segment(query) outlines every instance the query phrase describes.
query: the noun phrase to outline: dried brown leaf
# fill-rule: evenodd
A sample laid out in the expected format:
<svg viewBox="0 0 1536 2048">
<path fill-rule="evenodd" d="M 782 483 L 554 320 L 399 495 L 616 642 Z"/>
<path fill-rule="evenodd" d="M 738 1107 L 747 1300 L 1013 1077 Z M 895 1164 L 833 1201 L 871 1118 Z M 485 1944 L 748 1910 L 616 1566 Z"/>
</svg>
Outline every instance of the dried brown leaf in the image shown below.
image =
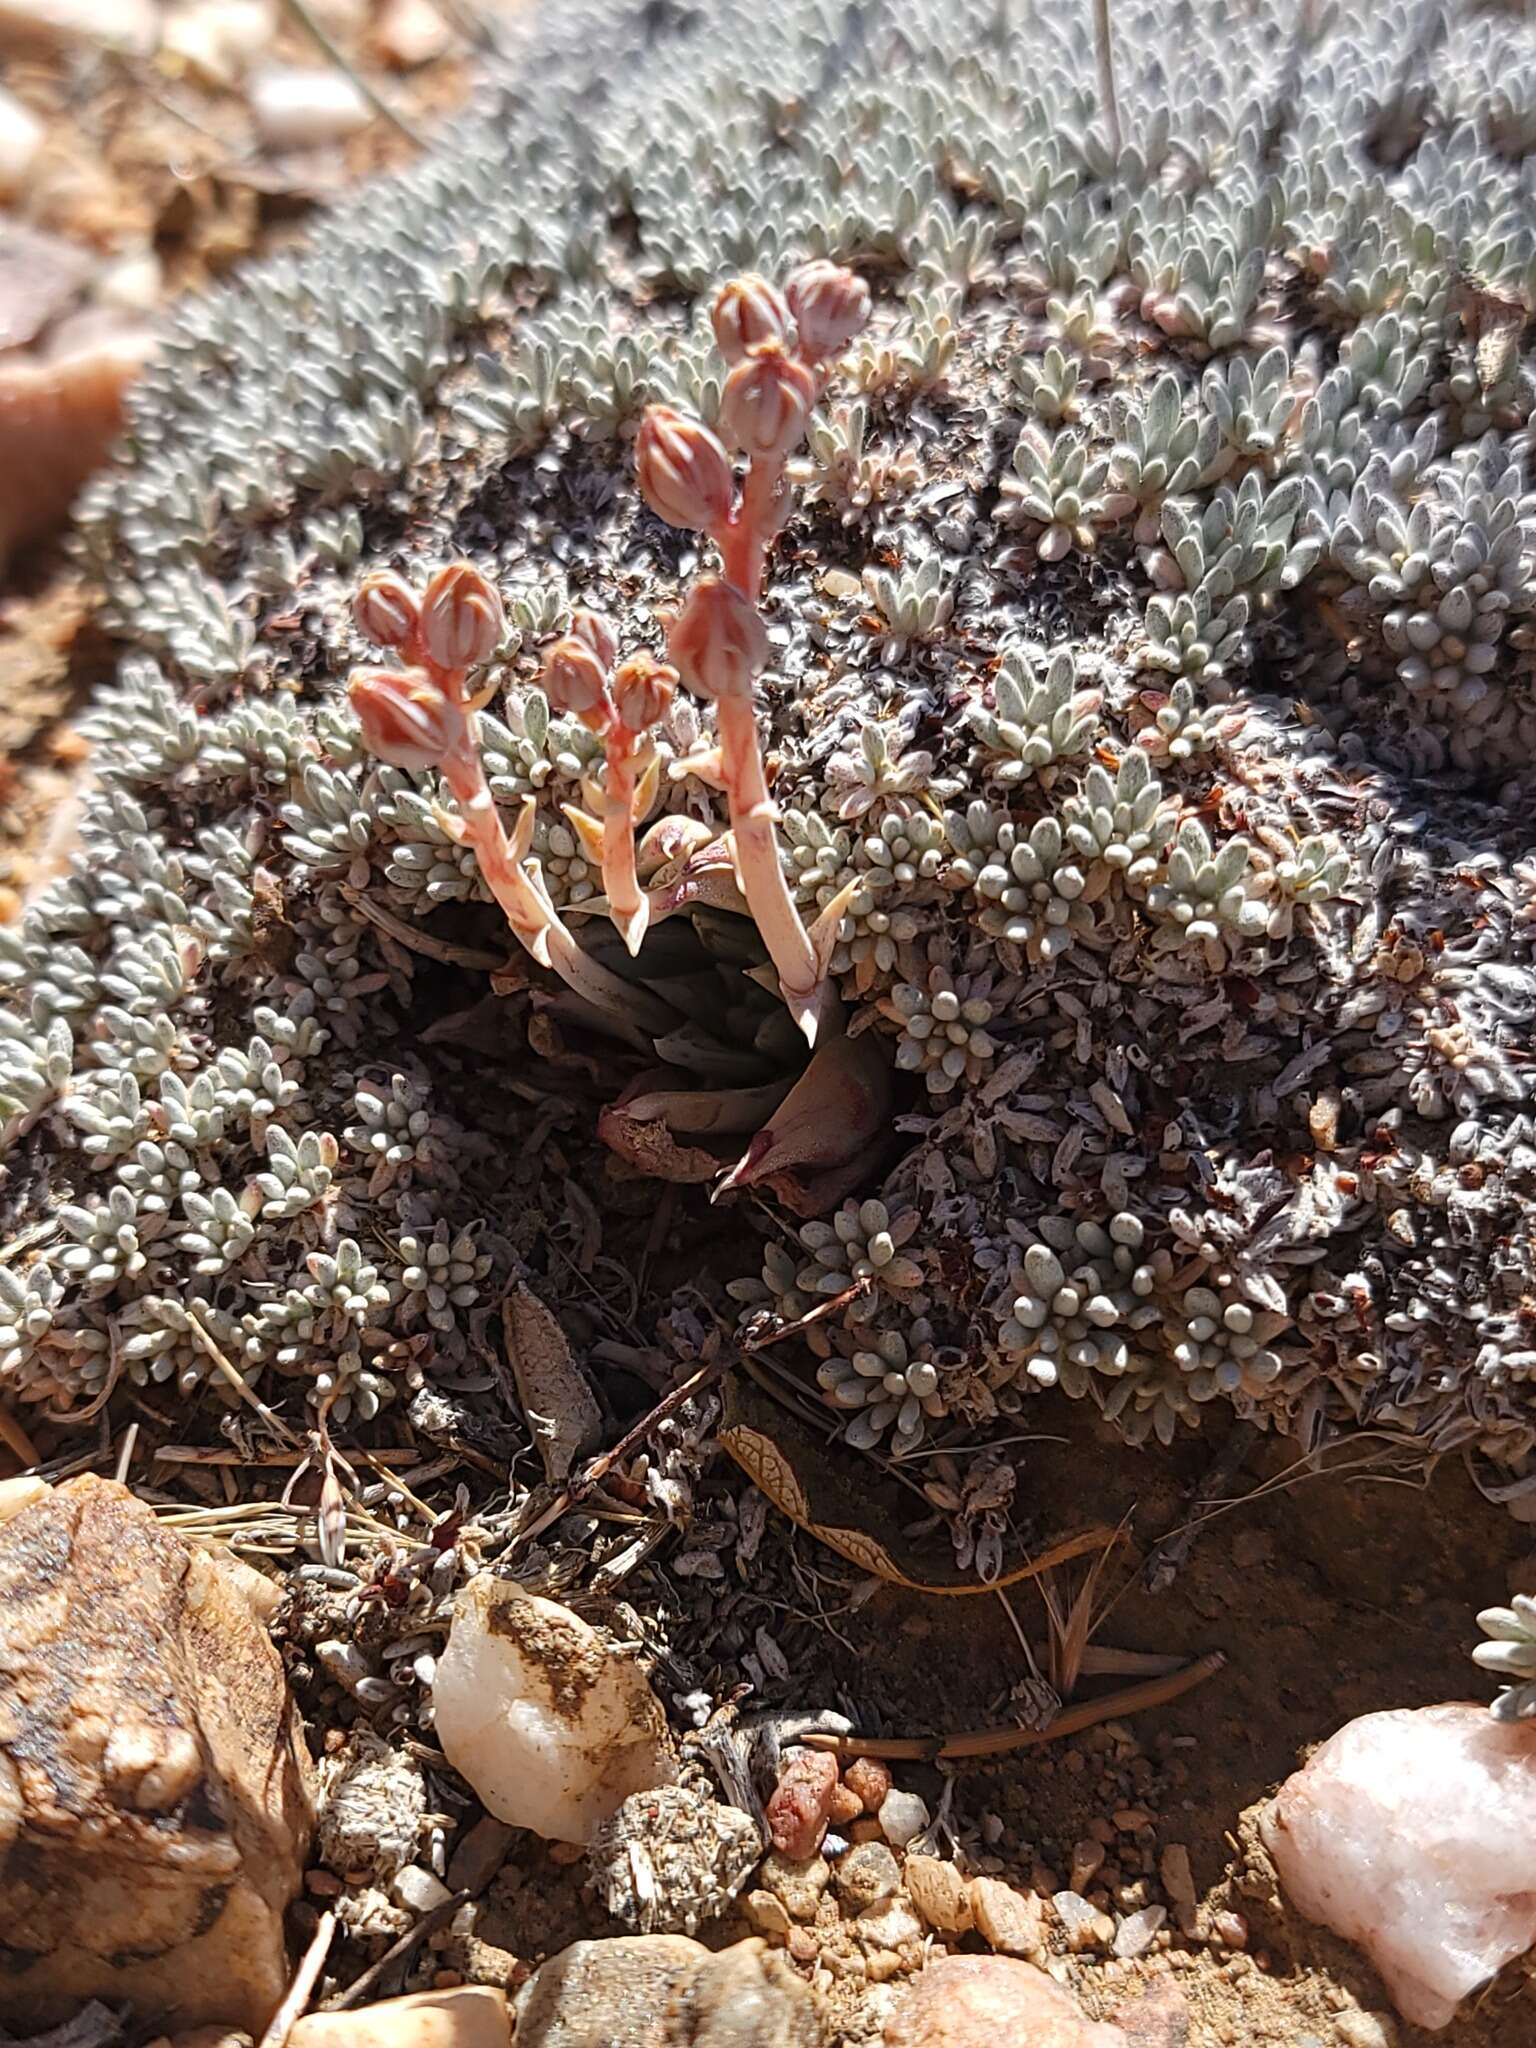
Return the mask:
<svg viewBox="0 0 1536 2048">
<path fill-rule="evenodd" d="M 600 1409 L 553 1313 L 525 1285 L 517 1282 L 503 1299 L 502 1312 L 505 1342 L 523 1411 L 543 1463 L 548 1484 L 559 1485 L 566 1480 L 576 1459 L 596 1441 L 601 1421 Z"/>
</svg>

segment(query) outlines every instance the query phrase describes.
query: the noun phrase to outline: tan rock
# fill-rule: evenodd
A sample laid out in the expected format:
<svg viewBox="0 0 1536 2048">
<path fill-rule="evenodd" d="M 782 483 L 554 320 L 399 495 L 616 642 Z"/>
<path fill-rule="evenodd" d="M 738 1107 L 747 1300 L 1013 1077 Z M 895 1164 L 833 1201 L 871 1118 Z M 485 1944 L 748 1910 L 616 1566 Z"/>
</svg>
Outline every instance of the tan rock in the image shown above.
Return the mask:
<svg viewBox="0 0 1536 2048">
<path fill-rule="evenodd" d="M 903 1867 L 903 1882 L 917 1912 L 929 1927 L 940 1933 L 957 1936 L 969 1931 L 973 1923 L 973 1908 L 967 1880 L 954 1864 L 936 1857 L 908 1855 Z"/>
<path fill-rule="evenodd" d="M 1023 1894 L 999 1879 L 981 1876 L 971 1879 L 970 1898 L 976 1929 L 996 1953 L 1036 1960 L 1045 1953 L 1042 1903 L 1033 1893 Z"/>
<path fill-rule="evenodd" d="M 1188 2002 L 1181 1988 L 1170 1980 L 1165 1979 L 1149 1989 L 1139 1993 L 1114 2013 L 1114 2021 L 1125 2033 L 1131 2048 L 1189 2048 L 1191 2025 Z"/>
<path fill-rule="evenodd" d="M 701 1943 L 684 1936 L 651 1935 L 576 1942 L 546 1961 L 519 1991 L 514 2005 L 516 2048 L 662 2048 L 664 2019 L 679 1991 L 708 1953 Z"/>
<path fill-rule="evenodd" d="M 759 1871 L 761 1884 L 780 1899 L 793 1920 L 808 1923 L 814 1921 L 830 1880 L 830 1866 L 818 1855 L 803 1859 L 792 1859 L 781 1856 L 777 1851 L 771 1851 L 763 1858 Z"/>
<path fill-rule="evenodd" d="M 374 47 L 384 63 L 394 70 L 409 71 L 436 60 L 447 53 L 454 41 L 453 32 L 439 11 L 426 0 L 385 0 L 373 36 Z"/>
<path fill-rule="evenodd" d="M 511 2038 L 511 2018 L 505 1993 L 490 1986 L 462 1986 L 443 1990 L 423 1991 L 387 2000 L 355 2011 L 315 2013 L 298 2021 L 288 2036 L 288 2048 L 507 2048 Z"/>
<path fill-rule="evenodd" d="M 820 2000 L 784 1959 L 755 1937 L 713 1954 L 691 1939 L 677 1936 L 644 1936 L 576 1943 L 540 1967 L 519 1994 L 515 2006 L 515 2048 L 824 2048 L 826 2029 Z"/>
<path fill-rule="evenodd" d="M 681 1988 L 667 2016 L 664 2048 L 823 2048 L 827 2032 L 819 1999 L 781 1955 L 769 1951 L 761 1941 L 748 1939 L 707 1958 Z"/>
<path fill-rule="evenodd" d="M 210 2022 L 261 2032 L 288 1984 L 282 1914 L 299 1889 L 312 1821 L 312 1774 L 278 1657 L 246 1598 L 242 1577 L 170 1533 L 121 1485 L 87 1476 L 56 1489 L 0 1527 L 0 1923 L 5 1927 L 9 1966 L 0 1981 L 0 2023 L 14 2030 L 54 2025 L 91 1997 L 130 2003 L 145 2022 L 184 2028 Z"/>
<path fill-rule="evenodd" d="M 12 549 L 48 534 L 62 521 L 77 489 L 104 459 L 123 423 L 125 394 L 150 354 L 149 338 L 136 329 L 54 360 L 23 358 L 0 365 L 0 571 Z"/>
<path fill-rule="evenodd" d="M 14 49 L 68 49 L 74 46 L 92 46 L 143 55 L 154 48 L 158 33 L 158 11 L 152 0 L 0 0 L 0 51 Z"/>
<path fill-rule="evenodd" d="M 1087 2020 L 1069 1994 L 1033 1965 L 1009 1958 L 948 1955 L 931 1962 L 905 1991 L 891 2015 L 883 2035 L 883 2048 L 1102 2048 L 1129 2048 L 1120 2028 Z"/>
<path fill-rule="evenodd" d="M 0 1481 L 0 1525 L 8 1521 L 28 1507 L 45 1498 L 51 1490 L 49 1483 L 34 1475 L 21 1475 Z"/>
<path fill-rule="evenodd" d="M 270 0 L 189 0 L 189 4 L 174 7 L 165 15 L 161 46 L 162 54 L 177 59 L 204 82 L 221 87 L 233 87 L 251 63 L 268 48 L 276 32 L 276 9 Z"/>
</svg>

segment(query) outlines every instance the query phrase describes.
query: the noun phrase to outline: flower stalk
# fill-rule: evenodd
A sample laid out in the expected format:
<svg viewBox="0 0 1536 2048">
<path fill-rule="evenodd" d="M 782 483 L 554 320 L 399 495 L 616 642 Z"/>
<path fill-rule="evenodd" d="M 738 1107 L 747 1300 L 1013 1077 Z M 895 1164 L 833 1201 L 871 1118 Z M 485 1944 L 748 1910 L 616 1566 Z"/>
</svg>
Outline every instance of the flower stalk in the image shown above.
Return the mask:
<svg viewBox="0 0 1536 2048">
<path fill-rule="evenodd" d="M 648 503 L 667 523 L 704 532 L 719 548 L 722 575 L 697 582 L 669 632 L 669 654 L 685 682 L 716 704 L 720 759 L 741 889 L 775 968 L 785 1004 L 812 1045 L 829 1004 L 827 969 L 845 906 L 840 898 L 807 931 L 785 880 L 778 844 L 778 813 L 769 793 L 755 722 L 754 683 L 767 662 L 768 644 L 759 609 L 767 553 L 786 512 L 785 465 L 802 440 L 835 358 L 868 320 L 868 288 L 851 271 L 819 261 L 795 271 L 781 294 L 760 277 L 745 276 L 723 286 L 712 313 L 716 342 L 730 367 L 722 394 L 719 422 L 726 442 L 748 461 L 738 494 L 727 446 L 700 421 L 669 407 L 649 408 L 636 445 L 637 480 Z"/>
<path fill-rule="evenodd" d="M 676 1023 L 671 1009 L 602 966 L 577 944 L 553 905 L 531 852 L 536 806 L 526 799 L 510 839 L 494 803 L 480 754 L 475 716 L 481 702 L 469 690 L 469 672 L 491 658 L 505 624 L 495 587 L 471 564 L 459 562 L 436 573 L 419 600 L 402 578 L 387 573 L 366 578 L 355 598 L 354 615 L 361 632 L 402 657 L 404 669 L 372 668 L 355 671 L 348 688 L 367 746 L 383 761 L 416 772 L 435 767 L 456 803 L 457 815 L 442 813 L 439 821 L 455 840 L 472 848 L 482 876 L 518 941 L 538 964 L 551 969 L 579 996 L 633 1042 L 644 1045 Z"/>
<path fill-rule="evenodd" d="M 648 771 L 656 758 L 648 734 L 664 715 L 679 682 L 676 671 L 641 653 L 631 657 L 609 676 L 616 645 L 610 626 L 595 613 L 577 612 L 570 635 L 554 644 L 546 658 L 542 684 L 553 707 L 569 712 L 605 741 L 605 770 L 601 821 L 572 805 L 564 805 L 566 815 L 601 868 L 609 914 L 632 956 L 638 953 L 650 921 L 650 902 L 638 878 L 635 829 L 649 803 Z"/>
</svg>

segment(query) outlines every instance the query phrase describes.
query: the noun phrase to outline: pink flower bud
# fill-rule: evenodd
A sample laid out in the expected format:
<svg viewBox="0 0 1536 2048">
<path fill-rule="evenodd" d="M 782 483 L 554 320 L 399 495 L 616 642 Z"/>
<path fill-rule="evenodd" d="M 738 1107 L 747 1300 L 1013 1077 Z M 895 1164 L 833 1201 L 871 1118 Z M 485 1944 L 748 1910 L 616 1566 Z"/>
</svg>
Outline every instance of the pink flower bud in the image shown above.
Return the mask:
<svg viewBox="0 0 1536 2048">
<path fill-rule="evenodd" d="M 403 578 L 389 570 L 368 574 L 359 585 L 353 601 L 354 621 L 362 634 L 379 647 L 403 648 L 416 632 L 420 620 L 416 596 Z"/>
<path fill-rule="evenodd" d="M 463 731 L 463 714 L 441 686 L 426 671 L 373 668 L 354 671 L 347 690 L 360 721 L 364 741 L 369 750 L 390 765 L 417 772 L 439 764 Z"/>
<path fill-rule="evenodd" d="M 673 698 L 679 678 L 675 669 L 657 662 L 649 654 L 641 653 L 628 658 L 618 669 L 613 682 L 613 700 L 620 723 L 632 733 L 642 733 L 662 719 Z"/>
<path fill-rule="evenodd" d="M 724 523 L 730 512 L 735 484 L 729 458 L 717 437 L 699 421 L 664 405 L 647 407 L 636 444 L 636 478 L 647 503 L 665 522 L 681 528 L 708 531 Z"/>
<path fill-rule="evenodd" d="M 787 355 L 779 344 L 766 344 L 733 366 L 724 384 L 719 417 L 722 430 L 733 445 L 749 456 L 771 460 L 786 457 L 804 436 L 816 394 L 815 377 L 802 363 Z"/>
<path fill-rule="evenodd" d="M 766 664 L 769 652 L 766 631 L 756 609 L 740 591 L 717 576 L 704 576 L 695 583 L 680 614 L 674 619 L 668 635 L 669 652 L 680 675 L 700 695 L 710 699 L 729 694 L 749 692 L 754 677 Z"/>
<path fill-rule="evenodd" d="M 796 324 L 801 355 L 816 363 L 841 351 L 864 327 L 870 315 L 870 292 L 864 281 L 851 271 L 821 258 L 799 267 L 786 282 L 785 294 Z"/>
<path fill-rule="evenodd" d="M 485 576 L 470 563 L 462 562 L 443 568 L 429 582 L 421 608 L 421 644 L 428 659 L 444 670 L 461 671 L 488 660 L 500 642 L 505 627 L 501 598 Z"/>
<path fill-rule="evenodd" d="M 611 669 L 617 658 L 617 639 L 611 623 L 599 613 L 578 607 L 572 614 L 570 636 L 585 643 L 598 658 L 605 672 Z"/>
<path fill-rule="evenodd" d="M 579 717 L 591 730 L 602 731 L 612 715 L 607 690 L 607 666 L 588 641 L 573 634 L 556 641 L 546 652 L 541 684 L 553 709 Z"/>
<path fill-rule="evenodd" d="M 727 364 L 734 364 L 758 346 L 787 339 L 789 312 L 780 293 L 759 275 L 749 273 L 727 282 L 718 293 L 712 312 L 712 324 L 718 347 Z"/>
</svg>

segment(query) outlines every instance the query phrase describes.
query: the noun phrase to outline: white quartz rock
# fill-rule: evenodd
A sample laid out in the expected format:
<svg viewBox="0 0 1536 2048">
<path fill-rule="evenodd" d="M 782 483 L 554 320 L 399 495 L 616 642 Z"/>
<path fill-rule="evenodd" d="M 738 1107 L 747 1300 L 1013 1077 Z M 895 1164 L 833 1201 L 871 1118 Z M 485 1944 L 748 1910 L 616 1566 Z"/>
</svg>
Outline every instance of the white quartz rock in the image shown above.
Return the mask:
<svg viewBox="0 0 1536 2048">
<path fill-rule="evenodd" d="M 22 190 L 44 139 L 43 124 L 12 94 L 0 85 L 0 200 L 9 200 Z"/>
<path fill-rule="evenodd" d="M 1536 1722 L 1499 1723 L 1483 1707 L 1464 1703 L 1371 1714 L 1350 1722 L 1320 1747 L 1302 1770 L 1289 1779 L 1261 1820 L 1261 1833 L 1292 1905 L 1366 1951 L 1404 2018 L 1430 2030 L 1446 2026 L 1461 2000 L 1536 1941 Z"/>
<path fill-rule="evenodd" d="M 365 99 L 348 75 L 337 69 L 272 66 L 259 71 L 249 83 L 249 100 L 262 143 L 277 151 L 298 150 L 339 143 L 366 125 L 373 115 Z"/>
<path fill-rule="evenodd" d="M 675 1783 L 675 1762 L 662 1710 L 641 1668 L 569 1609 L 481 1572 L 458 1595 L 447 1645 L 437 1664 L 433 1687 L 435 1729 L 444 1753 L 495 1817 L 553 1840 L 584 1844 L 632 1793 Z"/>
</svg>

